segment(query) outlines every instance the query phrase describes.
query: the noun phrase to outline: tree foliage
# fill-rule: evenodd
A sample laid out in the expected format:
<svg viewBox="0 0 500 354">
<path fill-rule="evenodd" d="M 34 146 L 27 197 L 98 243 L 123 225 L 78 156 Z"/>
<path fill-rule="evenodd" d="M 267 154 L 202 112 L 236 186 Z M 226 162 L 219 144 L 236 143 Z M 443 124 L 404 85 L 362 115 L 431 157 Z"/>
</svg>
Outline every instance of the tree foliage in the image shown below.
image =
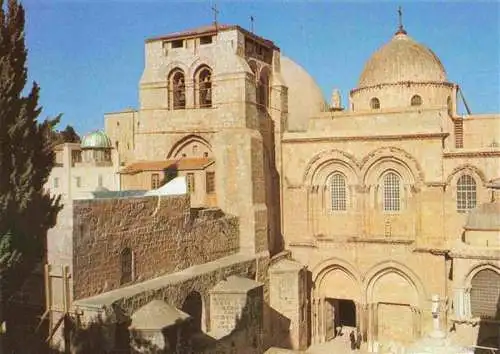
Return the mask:
<svg viewBox="0 0 500 354">
<path fill-rule="evenodd" d="M 63 143 L 80 143 L 81 139 L 74 129 L 71 125 L 67 125 L 65 129 L 61 131 L 56 131 L 58 130 L 53 129 L 52 133 L 51 138 L 53 145 L 55 145 Z"/>
<path fill-rule="evenodd" d="M 7 6 L 0 0 L 0 181 L 0 273 L 8 278 L 19 278 L 21 269 L 30 271 L 34 265 L 43 260 L 46 233 L 55 223 L 56 215 L 60 209 L 59 198 L 51 197 L 43 188 L 54 165 L 55 157 L 52 150 L 51 137 L 52 131 L 59 118 L 45 120 L 41 122 L 37 120 L 41 112 L 38 102 L 40 88 L 35 83 L 25 90 L 27 82 L 27 53 L 24 34 L 25 20 L 25 12 L 23 6 L 16 0 L 8 0 Z M 17 277 L 10 277 L 14 270 Z"/>
</svg>

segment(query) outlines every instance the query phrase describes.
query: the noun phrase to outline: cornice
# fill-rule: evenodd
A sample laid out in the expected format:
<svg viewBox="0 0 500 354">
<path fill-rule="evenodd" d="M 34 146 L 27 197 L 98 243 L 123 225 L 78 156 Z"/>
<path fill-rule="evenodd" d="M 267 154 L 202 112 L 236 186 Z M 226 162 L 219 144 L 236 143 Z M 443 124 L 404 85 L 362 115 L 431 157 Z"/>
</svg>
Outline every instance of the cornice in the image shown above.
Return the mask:
<svg viewBox="0 0 500 354">
<path fill-rule="evenodd" d="M 407 134 L 385 135 L 380 135 L 376 136 L 370 135 L 337 137 L 333 136 L 317 137 L 288 137 L 281 139 L 282 143 L 300 143 L 321 142 L 354 141 L 367 140 L 380 141 L 403 140 L 407 140 L 442 139 L 448 137 L 450 133 L 425 133 L 421 134 Z"/>
<path fill-rule="evenodd" d="M 500 156 L 500 150 L 493 150 L 491 151 L 459 151 L 447 152 L 443 153 L 443 157 L 446 158 L 469 157 L 478 157 L 482 158 L 491 157 L 496 157 Z"/>
<path fill-rule="evenodd" d="M 204 129 L 206 130 L 200 129 L 196 129 L 198 130 L 179 130 L 161 131 L 157 131 L 137 132 L 134 134 L 139 135 L 154 135 L 173 134 L 212 134 L 217 132 L 216 130 L 212 130 Z"/>
<path fill-rule="evenodd" d="M 452 258 L 468 259 L 489 260 L 500 260 L 500 252 L 496 253 L 498 254 L 492 254 L 494 255 L 484 253 L 478 254 L 474 254 L 469 252 L 468 253 L 466 249 L 462 251 L 451 251 L 448 255 Z"/>
<path fill-rule="evenodd" d="M 372 238 L 374 237 L 369 238 L 353 237 L 348 238 L 347 241 L 353 243 L 367 243 L 386 244 L 399 245 L 397 244 L 405 245 L 409 245 L 415 242 L 413 241 L 415 240 L 404 238 L 395 238 L 391 236 L 392 237 L 382 237 Z"/>
<path fill-rule="evenodd" d="M 369 86 L 355 88 L 350 91 L 350 94 L 354 94 L 361 91 L 367 91 L 375 89 L 380 89 L 384 87 L 397 86 L 443 86 L 451 88 L 456 86 L 456 84 L 448 82 L 431 81 L 423 82 L 403 81 L 405 82 L 385 83 L 381 83 L 377 85 L 373 85 Z"/>
<path fill-rule="evenodd" d="M 310 240 L 312 241 L 304 241 L 292 242 L 288 245 L 291 247 L 300 247 L 313 248 L 317 248 L 317 246 L 314 241 Z"/>
</svg>

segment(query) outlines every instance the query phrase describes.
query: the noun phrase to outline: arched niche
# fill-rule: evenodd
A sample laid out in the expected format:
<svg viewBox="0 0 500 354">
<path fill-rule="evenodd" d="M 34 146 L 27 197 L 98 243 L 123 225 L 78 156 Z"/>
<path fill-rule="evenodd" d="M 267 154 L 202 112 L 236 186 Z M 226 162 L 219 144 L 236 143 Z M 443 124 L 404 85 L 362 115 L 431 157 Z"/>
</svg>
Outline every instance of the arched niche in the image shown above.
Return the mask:
<svg viewBox="0 0 500 354">
<path fill-rule="evenodd" d="M 192 329 L 197 332 L 202 331 L 203 308 L 203 304 L 202 297 L 200 293 L 196 291 L 191 291 L 186 297 L 182 305 L 182 311 L 188 314 L 192 317 Z"/>
<path fill-rule="evenodd" d="M 177 159 L 185 157 L 204 158 L 209 158 L 213 156 L 212 152 L 212 148 L 209 142 L 204 138 L 200 136 L 196 135 L 188 135 L 178 140 L 172 147 L 167 155 L 167 159 Z"/>
</svg>

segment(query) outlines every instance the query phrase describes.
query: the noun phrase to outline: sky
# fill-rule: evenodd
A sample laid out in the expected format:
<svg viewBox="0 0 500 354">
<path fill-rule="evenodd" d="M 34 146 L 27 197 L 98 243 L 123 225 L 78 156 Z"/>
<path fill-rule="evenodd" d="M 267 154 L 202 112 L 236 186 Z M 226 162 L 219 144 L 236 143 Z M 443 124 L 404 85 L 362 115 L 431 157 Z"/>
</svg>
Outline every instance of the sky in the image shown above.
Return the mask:
<svg viewBox="0 0 500 354">
<path fill-rule="evenodd" d="M 235 24 L 250 29 L 250 15 L 255 18 L 254 29 L 256 34 L 271 40 L 281 49 L 282 54 L 288 56 L 305 68 L 319 85 L 328 101 L 333 88 L 340 89 L 345 104 L 350 90 L 355 87 L 366 62 L 377 49 L 391 39 L 398 26 L 397 7 L 402 5 L 404 26 L 410 36 L 432 49 L 440 59 L 446 69 L 449 81 L 459 84 L 473 113 L 500 113 L 500 1 L 345 1 L 272 1 L 216 1 L 219 12 L 218 21 L 224 24 Z M 118 111 L 128 107 L 138 108 L 138 86 L 144 63 L 144 39 L 213 23 L 212 1 L 126 0 L 21 0 L 26 9 L 26 34 L 29 80 L 37 82 L 41 88 L 40 104 L 43 108 L 41 119 L 63 113 L 60 129 L 71 124 L 80 135 L 104 127 L 104 113 Z"/>
</svg>

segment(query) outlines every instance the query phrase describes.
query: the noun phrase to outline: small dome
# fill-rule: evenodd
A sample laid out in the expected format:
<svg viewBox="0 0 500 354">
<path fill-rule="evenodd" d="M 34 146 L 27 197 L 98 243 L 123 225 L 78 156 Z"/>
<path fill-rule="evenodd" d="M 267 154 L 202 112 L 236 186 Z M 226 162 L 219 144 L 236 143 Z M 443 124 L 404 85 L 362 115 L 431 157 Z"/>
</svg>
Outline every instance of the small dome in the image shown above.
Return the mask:
<svg viewBox="0 0 500 354">
<path fill-rule="evenodd" d="M 112 143 L 108 136 L 102 131 L 94 131 L 84 136 L 81 143 L 81 149 L 108 149 L 112 148 Z"/>
<path fill-rule="evenodd" d="M 375 52 L 366 64 L 359 80 L 359 88 L 373 86 L 381 84 L 386 84 L 404 82 L 446 82 L 446 73 L 444 68 L 438 57 L 427 47 L 416 42 L 403 31 L 399 31 L 394 36 L 391 41 L 383 46 Z"/>
<path fill-rule="evenodd" d="M 500 230 L 500 202 L 494 201 L 495 202 L 486 203 L 481 205 L 475 209 L 469 212 L 465 229 L 480 230 Z"/>
</svg>

